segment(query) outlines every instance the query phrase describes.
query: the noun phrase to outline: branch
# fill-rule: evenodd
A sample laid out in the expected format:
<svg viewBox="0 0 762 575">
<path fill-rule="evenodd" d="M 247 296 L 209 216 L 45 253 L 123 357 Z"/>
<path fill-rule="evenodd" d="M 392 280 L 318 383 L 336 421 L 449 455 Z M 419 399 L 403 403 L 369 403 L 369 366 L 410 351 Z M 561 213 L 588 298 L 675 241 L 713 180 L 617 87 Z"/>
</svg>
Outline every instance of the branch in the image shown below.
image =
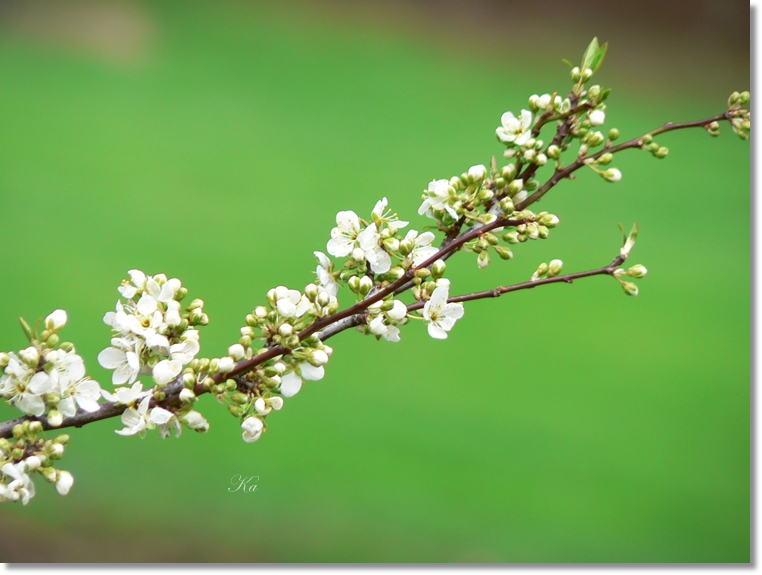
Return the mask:
<svg viewBox="0 0 762 575">
<path fill-rule="evenodd" d="M 481 299 L 499 297 L 507 293 L 526 289 L 530 289 L 538 286 L 556 283 L 571 283 L 577 279 L 599 275 L 612 275 L 625 260 L 625 257 L 620 254 L 611 263 L 606 266 L 592 270 L 563 275 L 515 284 L 508 286 L 500 286 L 496 288 L 479 292 L 452 297 L 447 300 L 448 303 L 456 303 Z M 408 306 L 408 312 L 419 310 L 425 306 L 425 301 L 420 301 Z"/>
<path fill-rule="evenodd" d="M 606 153 L 614 154 L 625 149 L 640 147 L 645 136 L 649 135 L 653 136 L 673 130 L 696 127 L 704 127 L 713 122 L 730 119 L 730 111 L 702 120 L 680 123 L 667 122 L 663 126 L 636 138 L 615 146 L 607 146 L 595 153 L 584 158 L 579 158 L 565 168 L 556 171 L 544 185 L 523 201 L 516 205 L 516 210 L 521 211 L 536 202 L 560 181 L 581 167 L 585 165 L 586 161 L 594 160 Z"/>
</svg>

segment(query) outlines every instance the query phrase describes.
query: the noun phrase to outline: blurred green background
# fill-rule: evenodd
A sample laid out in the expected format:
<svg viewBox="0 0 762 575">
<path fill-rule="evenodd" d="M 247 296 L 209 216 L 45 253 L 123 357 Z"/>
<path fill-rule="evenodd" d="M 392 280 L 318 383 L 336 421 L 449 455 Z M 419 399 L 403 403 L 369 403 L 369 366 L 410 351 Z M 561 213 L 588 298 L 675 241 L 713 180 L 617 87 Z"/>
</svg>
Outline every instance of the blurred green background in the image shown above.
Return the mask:
<svg viewBox="0 0 762 575">
<path fill-rule="evenodd" d="M 479 272 L 471 255 L 449 260 L 454 294 L 526 280 L 539 262 L 559 257 L 570 272 L 608 264 L 620 246 L 619 224 L 640 223 L 641 235 L 631 260 L 649 267 L 638 298 L 627 298 L 611 278 L 595 278 L 472 303 L 447 341 L 432 341 L 419 324 L 407 326 L 398 345 L 346 331 L 329 342 L 336 350 L 323 381 L 311 383 L 268 420 L 269 431 L 256 445 L 241 442 L 239 424 L 207 396 L 199 404 L 213 426 L 206 436 L 185 432 L 180 439 L 119 437 L 115 419 L 74 430 L 62 467 L 74 472 L 76 485 L 65 499 L 41 480 L 30 506 L 0 505 L 0 561 L 468 562 L 746 562 L 750 561 L 749 146 L 725 127 L 716 140 L 699 130 L 670 133 L 657 139 L 672 150 L 664 161 L 634 150 L 616 157 L 624 180 L 609 185 L 590 171 L 560 186 L 541 203 L 563 220 L 549 241 L 520 245 L 513 260 Z M 0 279 L 0 350 L 17 350 L 25 344 L 16 317 L 37 318 L 60 306 L 70 313 L 65 336 L 75 342 L 96 380 L 111 383 L 95 358 L 110 336 L 101 318 L 116 303 L 118 282 L 133 268 L 180 277 L 193 297 L 202 297 L 213 322 L 202 331 L 202 353 L 219 356 L 236 337 L 244 316 L 277 284 L 300 288 L 313 279 L 314 249 L 324 249 L 338 209 L 367 214 L 381 196 L 418 230 L 427 223 L 414 214 L 430 179 L 450 177 L 501 152 L 493 133 L 504 110 L 520 111 L 530 94 L 570 88 L 563 56 L 577 62 L 593 34 L 611 45 L 597 81 L 613 89 L 606 120 L 628 138 L 670 121 L 696 120 L 723 111 L 728 93 L 749 88 L 749 14 L 746 3 L 710 2 L 471 2 L 193 2 L 5 2 L 0 13 L 0 197 L 2 264 Z M 255 493 L 227 492 L 235 474 L 260 476 Z M 15 409 L 1 406 L 0 417 L 16 417 Z"/>
</svg>

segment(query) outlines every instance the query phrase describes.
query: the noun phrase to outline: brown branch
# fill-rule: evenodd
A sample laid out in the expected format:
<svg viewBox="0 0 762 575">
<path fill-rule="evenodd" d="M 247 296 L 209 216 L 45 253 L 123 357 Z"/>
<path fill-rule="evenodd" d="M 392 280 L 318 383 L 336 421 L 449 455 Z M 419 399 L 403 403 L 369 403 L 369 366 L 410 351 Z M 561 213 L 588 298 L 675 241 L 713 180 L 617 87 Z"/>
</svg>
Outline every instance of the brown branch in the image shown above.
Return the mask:
<svg viewBox="0 0 762 575">
<path fill-rule="evenodd" d="M 625 260 L 625 256 L 619 255 L 608 265 L 597 269 L 530 281 L 520 283 L 507 286 L 500 286 L 494 289 L 457 296 L 452 297 L 447 300 L 448 303 L 456 303 L 481 299 L 499 297 L 507 293 L 526 289 L 530 289 L 538 286 L 556 283 L 571 283 L 577 279 L 599 275 L 612 275 L 615 271 Z M 408 306 L 408 312 L 419 310 L 425 306 L 425 301 L 420 301 Z"/>
<path fill-rule="evenodd" d="M 606 153 L 616 153 L 629 148 L 641 147 L 643 138 L 648 135 L 653 136 L 673 130 L 696 127 L 704 127 L 713 122 L 730 119 L 729 111 L 703 120 L 680 123 L 667 122 L 662 126 L 652 131 L 623 143 L 615 146 L 607 146 L 595 153 L 584 158 L 579 158 L 565 168 L 556 171 L 544 185 L 523 201 L 516 205 L 516 210 L 521 211 L 536 202 L 559 182 L 581 167 L 585 165 L 585 160 L 594 160 Z"/>
</svg>

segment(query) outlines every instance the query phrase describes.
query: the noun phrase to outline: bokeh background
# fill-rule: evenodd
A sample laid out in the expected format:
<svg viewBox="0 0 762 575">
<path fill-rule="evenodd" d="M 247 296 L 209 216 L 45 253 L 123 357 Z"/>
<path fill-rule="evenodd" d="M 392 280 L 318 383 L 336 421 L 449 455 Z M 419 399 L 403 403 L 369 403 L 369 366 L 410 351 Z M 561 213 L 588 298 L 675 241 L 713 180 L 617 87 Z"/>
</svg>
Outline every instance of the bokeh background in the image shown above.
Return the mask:
<svg viewBox="0 0 762 575">
<path fill-rule="evenodd" d="M 243 443 L 238 423 L 207 396 L 199 403 L 213 430 L 166 440 L 117 437 L 115 419 L 74 430 L 62 467 L 73 471 L 76 485 L 65 499 L 42 481 L 30 506 L 0 505 L 0 561 L 424 562 L 748 562 L 750 558 L 749 147 L 724 126 L 720 139 L 694 129 L 659 137 L 672 151 L 664 161 L 634 150 L 616 157 L 625 178 L 613 186 L 590 172 L 560 186 L 541 203 L 563 221 L 548 241 L 518 246 L 515 259 L 479 272 L 469 255 L 449 260 L 454 292 L 464 293 L 527 279 L 539 262 L 561 257 L 570 272 L 607 264 L 621 245 L 617 224 L 638 222 L 642 233 L 631 259 L 650 268 L 638 298 L 627 298 L 611 278 L 596 278 L 472 303 L 447 341 L 433 341 L 418 324 L 407 327 L 398 345 L 346 331 L 330 342 L 336 349 L 325 380 L 309 384 L 268 422 L 270 431 L 256 444 Z M 613 89 L 606 121 L 630 138 L 664 123 L 704 118 L 723 111 L 728 93 L 749 88 L 749 8 L 746 2 L 338 2 L 66 1 L 4 1 L 0 13 L 0 247 L 0 350 L 17 350 L 25 344 L 16 317 L 37 318 L 60 306 L 70 313 L 65 336 L 76 343 L 95 379 L 111 382 L 95 358 L 110 336 L 101 318 L 117 301 L 116 286 L 130 268 L 180 277 L 193 296 L 205 299 L 212 322 L 202 333 L 202 352 L 219 356 L 235 339 L 245 316 L 275 284 L 301 288 L 313 278 L 313 249 L 323 249 L 338 209 L 367 214 L 381 196 L 418 230 L 426 223 L 415 215 L 421 191 L 432 178 L 450 177 L 501 152 L 493 133 L 504 110 L 521 110 L 530 94 L 569 90 L 567 58 L 577 62 L 593 34 L 611 45 L 597 81 Z M 227 492 L 235 474 L 259 476 L 256 493 Z M 3 420 L 17 414 L 3 405 Z"/>
</svg>

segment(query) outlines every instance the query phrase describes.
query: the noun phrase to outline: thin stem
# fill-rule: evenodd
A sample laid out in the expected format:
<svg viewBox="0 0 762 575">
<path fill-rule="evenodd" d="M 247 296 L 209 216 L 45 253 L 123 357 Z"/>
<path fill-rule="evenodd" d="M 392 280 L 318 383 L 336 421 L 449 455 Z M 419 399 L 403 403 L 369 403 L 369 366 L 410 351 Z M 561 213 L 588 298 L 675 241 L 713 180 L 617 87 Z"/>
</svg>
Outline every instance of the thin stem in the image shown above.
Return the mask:
<svg viewBox="0 0 762 575">
<path fill-rule="evenodd" d="M 594 160 L 606 153 L 616 153 L 626 149 L 640 147 L 643 139 L 647 134 L 653 136 L 673 130 L 696 127 L 704 127 L 710 123 L 730 119 L 729 112 L 721 114 L 705 119 L 691 122 L 677 123 L 667 122 L 662 126 L 650 132 L 615 146 L 607 146 L 595 153 L 585 158 L 579 158 L 565 168 L 556 171 L 546 183 L 531 195 L 515 206 L 517 211 L 521 211 L 536 202 L 559 182 L 584 165 L 586 160 Z"/>
<path fill-rule="evenodd" d="M 625 260 L 624 256 L 618 255 L 611 263 L 606 266 L 592 270 L 557 276 L 550 278 L 545 278 L 532 281 L 528 281 L 508 286 L 500 286 L 494 289 L 457 296 L 452 297 L 448 299 L 448 303 L 456 303 L 488 298 L 492 298 L 499 297 L 507 293 L 555 283 L 571 283 L 577 279 L 599 275 L 612 275 L 615 271 Z M 419 310 L 425 306 L 425 301 L 420 301 L 408 306 L 408 312 Z"/>
</svg>

